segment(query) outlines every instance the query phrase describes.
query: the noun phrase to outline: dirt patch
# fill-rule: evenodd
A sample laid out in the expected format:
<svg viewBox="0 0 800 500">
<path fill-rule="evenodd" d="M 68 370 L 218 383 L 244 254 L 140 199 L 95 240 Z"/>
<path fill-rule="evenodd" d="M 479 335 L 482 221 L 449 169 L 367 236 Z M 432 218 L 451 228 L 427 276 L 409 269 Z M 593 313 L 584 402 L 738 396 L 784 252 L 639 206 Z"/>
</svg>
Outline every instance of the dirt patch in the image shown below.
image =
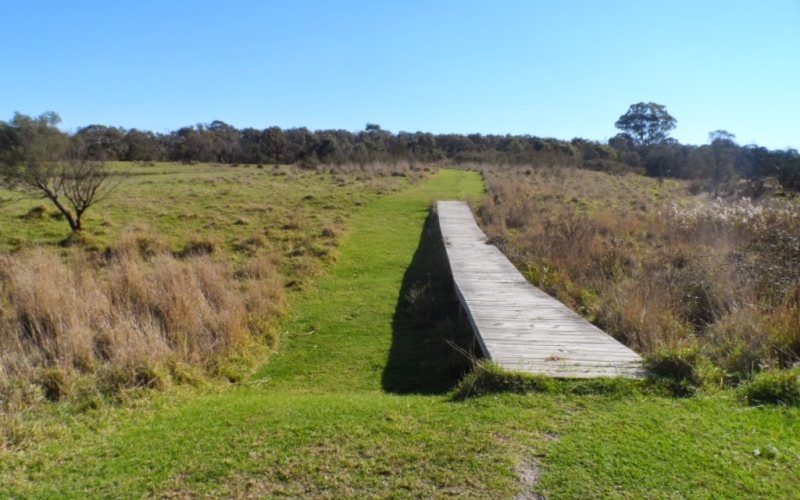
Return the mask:
<svg viewBox="0 0 800 500">
<path fill-rule="evenodd" d="M 516 496 L 514 500 L 544 500 L 544 497 L 536 493 L 534 490 L 540 479 L 540 469 L 538 459 L 532 458 L 521 461 L 517 466 L 516 471 L 523 491 Z"/>
<path fill-rule="evenodd" d="M 516 472 L 519 482 L 520 487 L 522 491 L 515 497 L 515 500 L 545 500 L 545 497 L 535 492 L 535 489 L 539 482 L 541 477 L 540 459 L 545 455 L 535 453 L 521 459 L 516 468 Z M 546 442 L 559 440 L 561 436 L 554 432 L 546 431 L 531 433 L 536 435 L 539 440 Z"/>
</svg>

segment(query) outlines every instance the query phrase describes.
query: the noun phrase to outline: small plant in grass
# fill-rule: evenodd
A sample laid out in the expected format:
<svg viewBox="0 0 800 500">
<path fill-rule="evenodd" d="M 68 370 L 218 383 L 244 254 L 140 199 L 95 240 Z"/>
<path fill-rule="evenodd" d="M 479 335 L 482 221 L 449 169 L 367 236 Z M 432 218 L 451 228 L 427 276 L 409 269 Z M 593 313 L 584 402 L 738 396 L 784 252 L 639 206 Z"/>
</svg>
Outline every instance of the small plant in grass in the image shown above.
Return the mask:
<svg viewBox="0 0 800 500">
<path fill-rule="evenodd" d="M 71 232 L 72 233 L 60 242 L 60 245 L 64 247 L 77 247 L 89 250 L 101 250 L 101 245 L 98 239 L 84 231 Z"/>
<path fill-rule="evenodd" d="M 509 392 L 507 393 L 523 394 L 531 392 L 552 392 L 556 386 L 555 380 L 551 378 L 507 371 L 491 362 L 482 362 L 477 365 L 474 371 L 466 376 L 455 390 L 454 399 L 458 400 L 487 395 L 487 394 Z"/>
<path fill-rule="evenodd" d="M 43 219 L 48 216 L 50 212 L 47 206 L 43 205 L 37 205 L 32 208 L 26 213 L 20 216 L 20 219 L 28 220 Z"/>
<path fill-rule="evenodd" d="M 741 387 L 741 393 L 747 402 L 752 405 L 771 404 L 777 404 L 791 406 L 800 406 L 800 365 L 792 369 L 769 371 L 756 375 L 754 379 Z"/>
<path fill-rule="evenodd" d="M 677 396 L 688 396 L 694 394 L 701 384 L 698 368 L 700 358 L 698 349 L 694 347 L 674 349 L 664 349 L 646 357 L 644 365 L 647 370 L 652 382 L 662 386 Z"/>
<path fill-rule="evenodd" d="M 210 238 L 198 237 L 194 237 L 187 242 L 182 250 L 177 255 L 181 257 L 193 257 L 213 254 L 212 253 L 220 246 L 218 242 Z"/>
<path fill-rule="evenodd" d="M 59 366 L 54 366 L 43 369 L 39 377 L 39 384 L 41 385 L 45 398 L 51 401 L 57 401 L 68 395 L 71 391 L 73 383 L 74 374 L 68 372 Z"/>
<path fill-rule="evenodd" d="M 114 396 L 128 389 L 151 389 L 162 390 L 169 386 L 171 382 L 169 372 L 162 367 L 147 359 L 136 360 L 132 359 L 127 362 L 104 366 L 98 373 L 98 385 L 100 392 Z"/>
</svg>

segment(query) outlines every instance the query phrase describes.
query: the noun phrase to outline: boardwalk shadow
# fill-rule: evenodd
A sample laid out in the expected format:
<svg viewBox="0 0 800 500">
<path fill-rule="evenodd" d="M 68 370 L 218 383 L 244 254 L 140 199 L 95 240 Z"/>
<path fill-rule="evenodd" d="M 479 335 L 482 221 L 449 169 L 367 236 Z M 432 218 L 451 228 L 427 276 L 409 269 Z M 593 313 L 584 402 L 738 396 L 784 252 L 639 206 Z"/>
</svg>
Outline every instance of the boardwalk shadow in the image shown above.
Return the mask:
<svg viewBox="0 0 800 500">
<path fill-rule="evenodd" d="M 442 394 L 453 388 L 472 365 L 464 351 L 471 352 L 472 334 L 468 324 L 459 318 L 459 304 L 454 289 L 437 216 L 429 212 L 420 237 L 420 242 L 410 265 L 405 272 L 393 320 L 393 336 L 388 362 L 383 374 L 382 380 L 384 391 L 402 394 Z"/>
</svg>

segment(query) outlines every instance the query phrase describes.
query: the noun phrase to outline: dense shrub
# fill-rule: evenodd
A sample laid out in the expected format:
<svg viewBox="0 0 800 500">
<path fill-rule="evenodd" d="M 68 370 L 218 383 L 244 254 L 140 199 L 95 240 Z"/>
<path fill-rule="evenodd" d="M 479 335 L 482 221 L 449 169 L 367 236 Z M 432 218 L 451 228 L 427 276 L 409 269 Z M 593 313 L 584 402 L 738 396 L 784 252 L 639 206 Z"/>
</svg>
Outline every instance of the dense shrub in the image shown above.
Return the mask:
<svg viewBox="0 0 800 500">
<path fill-rule="evenodd" d="M 766 404 L 800 405 L 800 368 L 796 368 L 790 370 L 765 372 L 756 376 L 752 381 L 742 387 L 742 392 L 748 403 L 753 405 Z"/>
</svg>

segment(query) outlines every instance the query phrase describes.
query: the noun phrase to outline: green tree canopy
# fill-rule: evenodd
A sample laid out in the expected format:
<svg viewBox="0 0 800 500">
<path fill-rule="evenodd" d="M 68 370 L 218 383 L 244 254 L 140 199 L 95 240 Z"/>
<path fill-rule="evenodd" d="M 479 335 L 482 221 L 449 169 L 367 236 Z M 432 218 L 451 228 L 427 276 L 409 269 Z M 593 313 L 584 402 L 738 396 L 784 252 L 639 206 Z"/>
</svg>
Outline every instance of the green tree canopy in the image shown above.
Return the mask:
<svg viewBox="0 0 800 500">
<path fill-rule="evenodd" d="M 615 127 L 630 135 L 633 140 L 640 146 L 648 146 L 661 143 L 667 139 L 669 132 L 676 127 L 677 120 L 668 113 L 665 106 L 651 102 L 647 103 L 641 102 L 630 106 L 629 110 L 615 122 Z"/>
</svg>

